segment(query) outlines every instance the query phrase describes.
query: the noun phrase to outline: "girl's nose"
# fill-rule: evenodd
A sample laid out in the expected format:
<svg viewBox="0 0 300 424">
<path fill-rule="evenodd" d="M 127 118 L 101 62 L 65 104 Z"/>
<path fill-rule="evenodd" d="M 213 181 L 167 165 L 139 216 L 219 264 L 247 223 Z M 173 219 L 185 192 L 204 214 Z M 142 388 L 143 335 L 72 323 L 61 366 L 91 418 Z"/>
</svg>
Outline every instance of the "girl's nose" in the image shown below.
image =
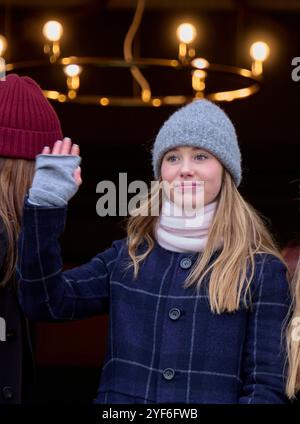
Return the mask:
<svg viewBox="0 0 300 424">
<path fill-rule="evenodd" d="M 181 164 L 180 171 L 180 175 L 183 177 L 189 175 L 194 175 L 194 170 L 191 162 L 187 159 L 188 160 L 183 160 Z"/>
</svg>

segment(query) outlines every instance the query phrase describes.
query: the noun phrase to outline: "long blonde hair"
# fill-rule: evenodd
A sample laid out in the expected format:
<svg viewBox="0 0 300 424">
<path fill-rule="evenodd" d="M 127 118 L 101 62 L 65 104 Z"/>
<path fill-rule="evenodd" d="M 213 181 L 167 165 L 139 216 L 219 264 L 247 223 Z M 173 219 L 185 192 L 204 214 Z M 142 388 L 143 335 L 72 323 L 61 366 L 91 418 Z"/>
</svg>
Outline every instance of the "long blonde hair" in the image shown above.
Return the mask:
<svg viewBox="0 0 300 424">
<path fill-rule="evenodd" d="M 230 174 L 224 169 L 222 185 L 220 192 L 216 212 L 208 236 L 207 244 L 203 255 L 199 255 L 195 265 L 186 279 L 184 287 L 190 287 L 196 283 L 198 291 L 205 276 L 210 272 L 209 289 L 209 299 L 212 312 L 218 313 L 235 311 L 239 309 L 242 292 L 244 291 L 243 300 L 245 305 L 248 305 L 247 300 L 250 296 L 250 286 L 255 270 L 254 254 L 259 253 L 268 253 L 275 256 L 285 263 L 263 220 L 252 206 L 245 201 L 238 191 Z M 146 197 L 139 210 L 149 212 L 148 216 L 139 215 L 135 216 L 130 216 L 127 222 L 127 239 L 129 255 L 132 261 L 131 265 L 134 269 L 134 278 L 137 277 L 140 262 L 145 259 L 154 247 L 154 226 L 158 217 L 150 215 L 151 205 L 151 197 L 156 198 L 160 195 L 161 185 L 155 184 Z M 136 255 L 137 248 L 146 240 L 148 247 L 144 254 Z M 223 247 L 220 254 L 213 263 L 209 264 L 212 255 L 222 243 Z M 247 271 L 250 263 L 250 277 Z M 161 196 L 159 202 L 161 209 Z"/>
<path fill-rule="evenodd" d="M 0 287 L 4 287 L 12 278 L 15 271 L 17 259 L 17 247 L 16 245 L 20 229 L 22 214 L 23 204 L 26 193 L 30 187 L 34 172 L 34 168 L 35 162 L 30 160 L 20 159 L 0 158 L 0 217 L 4 228 L 1 229 L 5 234 L 7 241 L 4 264 L 1 270 L 1 276 Z"/>
<path fill-rule="evenodd" d="M 299 341 L 300 333 L 300 264 L 300 258 L 299 258 L 297 267 L 291 283 L 292 298 L 293 300 L 291 307 L 292 316 L 288 326 L 287 333 L 288 359 L 288 375 L 286 387 L 286 392 L 289 398 L 293 399 L 298 391 L 300 390 L 300 339 Z"/>
</svg>

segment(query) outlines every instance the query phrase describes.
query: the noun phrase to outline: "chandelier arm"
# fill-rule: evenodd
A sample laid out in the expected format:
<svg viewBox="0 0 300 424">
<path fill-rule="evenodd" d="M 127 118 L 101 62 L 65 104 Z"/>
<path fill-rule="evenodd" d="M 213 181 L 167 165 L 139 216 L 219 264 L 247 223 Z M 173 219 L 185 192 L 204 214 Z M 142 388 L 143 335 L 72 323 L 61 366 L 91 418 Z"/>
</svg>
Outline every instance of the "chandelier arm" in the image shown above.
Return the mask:
<svg viewBox="0 0 300 424">
<path fill-rule="evenodd" d="M 75 99 L 70 99 L 65 93 L 52 90 L 44 90 L 45 96 L 51 100 L 63 102 L 72 102 L 86 104 L 99 104 L 103 106 L 175 106 L 179 106 L 193 100 L 193 97 L 182 95 L 157 96 L 151 101 L 146 102 L 140 97 L 104 97 L 100 95 L 78 95 Z M 218 91 L 207 93 L 205 97 L 211 100 L 221 102 L 244 98 L 252 95 L 258 91 L 262 80 L 261 76 L 254 75 L 251 70 L 224 65 L 210 64 L 206 72 L 211 72 L 229 74 L 238 76 L 248 81 L 247 87 L 235 90 Z M 94 66 L 104 67 L 133 68 L 137 65 L 146 67 L 155 66 L 178 70 L 185 68 L 188 69 L 195 69 L 190 66 L 182 66 L 178 61 L 165 59 L 137 59 L 129 63 L 123 60 L 99 57 L 66 57 L 58 60 L 54 66 L 59 66 L 74 63 L 86 64 Z M 6 64 L 6 71 L 10 72 L 15 70 L 36 67 L 48 67 L 49 63 L 43 60 L 36 60 L 32 61 L 26 61 Z"/>
<path fill-rule="evenodd" d="M 83 65 L 89 65 L 101 67 L 124 68 L 129 68 L 133 66 L 146 68 L 151 67 L 162 67 L 176 69 L 180 70 L 185 69 L 196 69 L 192 66 L 179 64 L 179 61 L 171 59 L 153 58 L 140 58 L 132 60 L 130 63 L 125 61 L 122 59 L 116 59 L 104 57 L 82 57 L 72 56 L 70 57 L 65 57 L 57 60 L 56 64 L 51 66 L 74 64 Z M 262 79 L 261 75 L 256 75 L 250 70 L 243 68 L 235 67 L 227 65 L 222 65 L 210 63 L 206 70 L 221 73 L 225 73 L 237 75 L 253 81 L 261 81 Z M 38 67 L 49 67 L 49 61 L 37 59 L 37 60 L 26 61 L 11 63 L 6 63 L 6 71 L 9 72 L 14 70 Z"/>
<path fill-rule="evenodd" d="M 132 46 L 133 40 L 140 25 L 142 18 L 145 6 L 145 0 L 137 0 L 136 8 L 133 20 L 131 25 L 125 37 L 123 46 L 124 56 L 125 61 L 129 63 L 133 61 Z M 129 69 L 133 77 L 137 82 L 141 88 L 142 92 L 142 96 L 145 101 L 150 100 L 151 96 L 151 90 L 150 86 L 148 82 L 140 70 L 137 66 L 133 66 Z"/>
<path fill-rule="evenodd" d="M 61 102 L 70 102 L 82 104 L 89 104 L 100 105 L 104 107 L 109 106 L 139 107 L 166 106 L 180 106 L 188 103 L 196 99 L 196 97 L 181 95 L 169 95 L 157 97 L 151 102 L 145 102 L 139 97 L 124 97 L 110 96 L 105 98 L 105 102 L 103 104 L 101 95 L 79 95 L 74 99 L 70 99 L 63 93 L 57 91 L 43 90 L 45 96 L 49 99 Z M 259 83 L 253 83 L 247 87 L 235 90 L 231 90 L 223 92 L 221 91 L 207 94 L 205 97 L 213 101 L 220 102 L 231 101 L 248 97 L 258 92 L 260 87 Z"/>
<path fill-rule="evenodd" d="M 124 58 L 127 62 L 129 62 L 133 59 L 132 50 L 132 44 L 137 31 L 140 25 L 142 18 L 145 6 L 145 0 L 137 0 L 137 3 L 134 17 L 130 27 L 125 37 L 123 46 Z"/>
</svg>

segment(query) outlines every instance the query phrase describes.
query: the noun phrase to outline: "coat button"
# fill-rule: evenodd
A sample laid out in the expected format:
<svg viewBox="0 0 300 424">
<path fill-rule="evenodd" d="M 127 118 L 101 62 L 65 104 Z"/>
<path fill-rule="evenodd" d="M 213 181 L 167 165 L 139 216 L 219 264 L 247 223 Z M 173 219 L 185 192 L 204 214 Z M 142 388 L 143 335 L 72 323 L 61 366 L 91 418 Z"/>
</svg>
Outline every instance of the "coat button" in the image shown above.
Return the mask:
<svg viewBox="0 0 300 424">
<path fill-rule="evenodd" d="M 175 320 L 179 319 L 180 315 L 181 315 L 181 311 L 177 308 L 172 308 L 171 310 L 170 308 L 169 315 L 170 319 Z"/>
<path fill-rule="evenodd" d="M 187 269 L 191 267 L 192 263 L 192 260 L 189 258 L 185 258 L 181 259 L 180 263 L 180 267 L 183 269 Z"/>
<path fill-rule="evenodd" d="M 4 399 L 5 400 L 9 400 L 13 399 L 13 390 L 11 386 L 5 386 L 2 390 L 2 395 Z"/>
<path fill-rule="evenodd" d="M 167 380 L 172 380 L 174 378 L 175 372 L 173 369 L 169 368 L 168 368 L 163 371 L 163 377 Z"/>
</svg>

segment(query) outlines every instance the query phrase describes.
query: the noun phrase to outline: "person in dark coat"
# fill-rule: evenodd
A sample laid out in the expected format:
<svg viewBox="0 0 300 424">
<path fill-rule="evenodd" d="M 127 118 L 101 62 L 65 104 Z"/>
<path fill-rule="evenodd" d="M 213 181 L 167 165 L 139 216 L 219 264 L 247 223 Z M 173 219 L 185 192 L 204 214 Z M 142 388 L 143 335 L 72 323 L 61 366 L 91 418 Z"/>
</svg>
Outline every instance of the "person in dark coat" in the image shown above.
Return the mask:
<svg viewBox="0 0 300 424">
<path fill-rule="evenodd" d="M 107 350 L 95 403 L 216 403 L 229 404 L 284 403 L 289 402 L 285 393 L 286 376 L 285 371 L 286 347 L 282 337 L 291 302 L 286 265 L 262 220 L 254 209 L 242 198 L 237 189 L 241 181 L 241 158 L 234 127 L 222 109 L 207 100 L 198 100 L 179 109 L 163 125 L 156 138 L 152 154 L 155 181 L 145 199 L 139 198 L 135 208 L 130 210 L 126 238 L 112 242 L 112 246 L 97 255 L 84 265 L 63 272 L 59 238 L 64 230 L 68 201 L 76 192 L 81 181 L 79 147 L 67 139 L 57 141 L 52 149 L 47 146 L 37 158 L 35 176 L 24 205 L 21 235 L 19 241 L 18 275 L 20 280 L 20 300 L 23 310 L 30 319 L 46 321 L 83 319 L 93 315 L 109 313 L 109 332 Z"/>
<path fill-rule="evenodd" d="M 57 116 L 51 105 L 46 99 L 37 83 L 28 77 L 22 77 L 12 74 L 0 80 L 0 404 L 8 404 L 32 401 L 34 378 L 34 367 L 30 336 L 31 332 L 29 323 L 20 307 L 18 297 L 18 287 L 16 279 L 17 241 L 19 235 L 24 197 L 32 182 L 36 156 L 45 145 L 53 145 L 55 141 L 61 137 L 61 127 Z"/>
</svg>

